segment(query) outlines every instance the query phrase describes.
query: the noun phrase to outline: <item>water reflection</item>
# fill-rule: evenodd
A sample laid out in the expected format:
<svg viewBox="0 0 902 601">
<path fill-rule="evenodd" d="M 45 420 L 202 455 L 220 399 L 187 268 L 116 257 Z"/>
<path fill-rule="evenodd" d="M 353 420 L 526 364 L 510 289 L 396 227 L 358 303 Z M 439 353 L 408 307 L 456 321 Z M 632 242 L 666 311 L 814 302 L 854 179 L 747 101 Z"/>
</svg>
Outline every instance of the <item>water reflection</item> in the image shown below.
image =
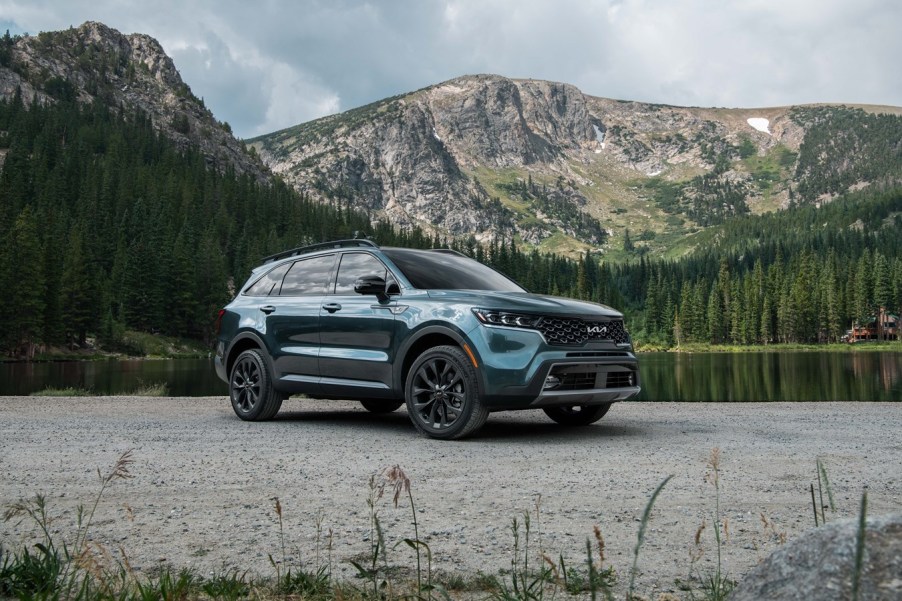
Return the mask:
<svg viewBox="0 0 902 601">
<path fill-rule="evenodd" d="M 779 353 L 699 354 L 651 353 L 639 355 L 643 391 L 638 399 L 657 401 L 902 401 L 902 353 L 857 352 L 853 353 L 783 352 Z M 215 375 L 211 359 L 182 359 L 178 360 L 139 360 L 88 362 L 22 363 L 0 363 L 0 395 L 26 395 L 49 387 L 58 388 L 74 387 L 92 390 L 97 394 L 125 394 L 145 385 L 165 382 L 172 396 L 226 395 L 227 387 Z"/>
<path fill-rule="evenodd" d="M 144 386 L 166 383 L 170 395 L 176 396 L 226 395 L 227 386 L 216 377 L 211 359 L 180 359 L 176 360 L 134 360 L 78 362 L 16 363 L 0 363 L 0 395 L 25 395 L 49 388 L 75 388 L 86 389 L 101 395 L 129 393 Z"/>
<path fill-rule="evenodd" d="M 780 352 L 782 353 L 694 354 L 651 353 L 640 355 L 640 368 L 643 381 L 641 400 L 670 401 L 877 401 L 902 400 L 902 353 L 891 353 Z"/>
</svg>

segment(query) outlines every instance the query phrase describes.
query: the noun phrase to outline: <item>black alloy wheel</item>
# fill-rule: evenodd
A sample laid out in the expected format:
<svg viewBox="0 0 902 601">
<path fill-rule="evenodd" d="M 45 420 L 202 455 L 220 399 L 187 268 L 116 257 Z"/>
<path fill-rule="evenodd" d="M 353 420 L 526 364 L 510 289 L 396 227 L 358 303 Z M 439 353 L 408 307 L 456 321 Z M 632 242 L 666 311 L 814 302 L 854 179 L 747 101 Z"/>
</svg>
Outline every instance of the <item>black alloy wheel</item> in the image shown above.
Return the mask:
<svg viewBox="0 0 902 601">
<path fill-rule="evenodd" d="M 457 439 L 471 434 L 485 423 L 489 413 L 480 399 L 475 368 L 467 357 L 459 348 L 452 346 L 439 346 L 427 350 L 414 362 L 408 374 L 405 390 L 406 402 L 411 421 L 420 432 L 429 437 L 441 439 Z"/>
<path fill-rule="evenodd" d="M 284 397 L 273 388 L 271 379 L 264 360 L 260 352 L 255 349 L 249 349 L 240 354 L 233 365 L 229 382 L 230 398 L 234 411 L 242 420 L 251 421 L 258 421 L 269 420 L 279 411 Z"/>
</svg>

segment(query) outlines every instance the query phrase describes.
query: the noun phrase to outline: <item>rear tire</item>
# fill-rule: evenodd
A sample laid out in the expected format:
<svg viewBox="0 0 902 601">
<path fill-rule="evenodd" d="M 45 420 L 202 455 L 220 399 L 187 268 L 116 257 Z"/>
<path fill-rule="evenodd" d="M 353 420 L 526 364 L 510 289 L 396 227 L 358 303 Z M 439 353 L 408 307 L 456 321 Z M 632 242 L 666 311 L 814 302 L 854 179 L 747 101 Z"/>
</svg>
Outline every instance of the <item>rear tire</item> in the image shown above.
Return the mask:
<svg viewBox="0 0 902 601">
<path fill-rule="evenodd" d="M 256 349 L 249 349 L 244 351 L 238 356 L 233 365 L 229 381 L 230 398 L 233 409 L 238 417 L 246 421 L 263 421 L 272 419 L 280 409 L 284 395 L 273 388 L 272 381 L 265 361 L 261 353 Z"/>
<path fill-rule="evenodd" d="M 428 437 L 439 439 L 459 439 L 471 434 L 484 425 L 489 413 L 480 397 L 476 371 L 469 359 L 457 346 L 439 346 L 428 349 L 417 358 L 411 367 L 406 380 L 405 395 L 409 417 L 418 431 Z"/>
<path fill-rule="evenodd" d="M 600 420 L 607 413 L 613 403 L 607 403 L 605 404 L 588 406 L 586 405 L 581 405 L 554 407 L 545 408 L 544 411 L 548 417 L 559 424 L 567 426 L 587 426 Z"/>
<path fill-rule="evenodd" d="M 390 400 L 374 400 L 361 400 L 361 405 L 369 412 L 377 414 L 385 414 L 393 412 L 404 405 L 404 401 Z"/>
</svg>

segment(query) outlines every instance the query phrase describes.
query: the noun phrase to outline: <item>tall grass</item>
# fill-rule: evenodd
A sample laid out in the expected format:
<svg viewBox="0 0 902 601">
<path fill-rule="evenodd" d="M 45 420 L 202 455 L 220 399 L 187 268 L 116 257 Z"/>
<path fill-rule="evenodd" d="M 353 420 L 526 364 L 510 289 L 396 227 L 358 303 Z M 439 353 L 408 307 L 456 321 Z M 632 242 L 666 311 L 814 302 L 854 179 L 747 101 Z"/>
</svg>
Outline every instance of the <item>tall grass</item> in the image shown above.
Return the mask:
<svg viewBox="0 0 902 601">
<path fill-rule="evenodd" d="M 42 494 L 7 506 L 3 519 L 31 522 L 37 529 L 38 541 L 14 551 L 0 545 L 0 598 L 43 599 L 82 601 L 117 601 L 121 600 L 176 601 L 199 599 L 286 599 L 308 601 L 450 601 L 450 590 L 467 591 L 467 596 L 498 601 L 547 601 L 561 594 L 613 601 L 617 574 L 612 566 L 606 565 L 605 542 L 598 525 L 593 528 L 593 537 L 586 537 L 584 566 L 567 564 L 561 552 L 557 562 L 549 557 L 542 545 L 541 496 L 536 499 L 534 516 L 528 510 L 511 519 L 510 532 L 513 541 L 509 568 L 494 576 L 481 573 L 467 577 L 456 574 L 435 576 L 431 546 L 421 538 L 421 526 L 410 478 L 398 464 L 375 474 L 369 480 L 370 549 L 367 555 L 351 562 L 362 582 L 335 581 L 332 577 L 332 529 L 324 528 L 322 514 L 317 514 L 315 562 L 310 566 L 288 556 L 290 533 L 285 520 L 286 510 L 278 496 L 271 499 L 278 529 L 278 547 L 269 555 L 274 576 L 251 576 L 237 568 L 203 576 L 198 570 L 163 568 L 150 576 L 134 571 L 123 548 L 113 551 L 103 546 L 91 532 L 107 491 L 118 481 L 132 478 L 133 452 L 125 451 L 105 474 L 97 470 L 99 489 L 87 505 L 78 505 L 72 536 L 66 539 Z M 699 592 L 706 601 L 723 601 L 735 585 L 724 570 L 721 547 L 729 536 L 728 522 L 722 515 L 720 501 L 720 452 L 714 448 L 708 461 L 706 481 L 714 487 L 714 507 L 710 519 L 717 549 L 716 571 L 701 577 Z M 640 558 L 654 506 L 673 475 L 665 477 L 650 495 L 640 519 L 624 601 L 636 601 Z M 387 498 L 394 509 L 410 509 L 412 534 L 388 547 L 380 516 L 386 502 Z M 867 491 L 862 498 L 856 546 L 853 597 L 857 599 L 864 563 L 864 547 Z M 412 552 L 410 569 L 403 578 L 398 566 L 391 565 L 387 555 L 404 546 Z M 691 555 L 693 566 L 702 553 L 702 540 L 709 524 L 706 518 L 695 535 L 696 555 Z M 832 503 L 832 494 L 822 462 L 817 463 L 823 490 Z M 765 529 L 777 530 L 762 514 Z M 696 591 L 686 589 L 694 600 Z"/>
<path fill-rule="evenodd" d="M 860 593 L 861 574 L 863 569 L 866 528 L 867 500 L 867 488 L 863 493 L 860 506 L 858 527 L 856 535 L 855 557 L 854 564 L 852 588 L 852 601 L 858 601 Z"/>
<path fill-rule="evenodd" d="M 659 495 L 665 486 L 673 477 L 673 475 L 669 475 L 661 482 L 652 494 L 647 503 L 641 519 L 636 545 L 634 549 L 633 563 L 630 572 L 630 578 L 627 596 L 627 601 L 631 601 L 634 597 L 634 593 L 635 579 L 638 572 L 638 562 L 640 551 L 645 539 L 645 534 L 648 522 L 650 519 L 652 509 Z"/>
<path fill-rule="evenodd" d="M 723 546 L 729 535 L 729 521 L 722 516 L 720 505 L 720 448 L 712 448 L 706 465 L 707 469 L 705 480 L 714 487 L 714 511 L 711 517 L 717 557 L 716 566 L 714 572 L 700 575 L 702 600 L 707 601 L 724 601 L 736 586 L 736 582 L 728 577 L 723 565 Z M 690 573 L 694 569 L 695 565 L 704 553 L 702 540 L 703 534 L 707 528 L 707 521 L 703 520 L 696 532 L 694 539 L 694 547 L 690 554 Z M 691 597 L 695 600 L 695 593 L 690 590 Z M 766 518 L 762 515 L 762 519 L 767 523 Z"/>
</svg>

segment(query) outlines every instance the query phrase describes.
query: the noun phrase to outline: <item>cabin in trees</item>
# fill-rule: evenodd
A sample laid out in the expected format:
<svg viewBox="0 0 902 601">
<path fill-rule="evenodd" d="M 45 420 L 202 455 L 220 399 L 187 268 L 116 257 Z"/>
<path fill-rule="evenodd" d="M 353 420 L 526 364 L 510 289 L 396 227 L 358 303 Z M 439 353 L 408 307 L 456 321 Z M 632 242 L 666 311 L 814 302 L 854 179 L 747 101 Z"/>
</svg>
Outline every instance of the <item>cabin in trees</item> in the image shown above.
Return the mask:
<svg viewBox="0 0 902 601">
<path fill-rule="evenodd" d="M 868 320 L 861 324 L 853 324 L 853 328 L 849 334 L 849 342 L 867 341 L 876 340 L 893 340 L 899 338 L 900 328 L 900 320 L 899 316 L 888 313 L 885 309 L 881 307 L 877 316 L 872 316 Z"/>
</svg>

